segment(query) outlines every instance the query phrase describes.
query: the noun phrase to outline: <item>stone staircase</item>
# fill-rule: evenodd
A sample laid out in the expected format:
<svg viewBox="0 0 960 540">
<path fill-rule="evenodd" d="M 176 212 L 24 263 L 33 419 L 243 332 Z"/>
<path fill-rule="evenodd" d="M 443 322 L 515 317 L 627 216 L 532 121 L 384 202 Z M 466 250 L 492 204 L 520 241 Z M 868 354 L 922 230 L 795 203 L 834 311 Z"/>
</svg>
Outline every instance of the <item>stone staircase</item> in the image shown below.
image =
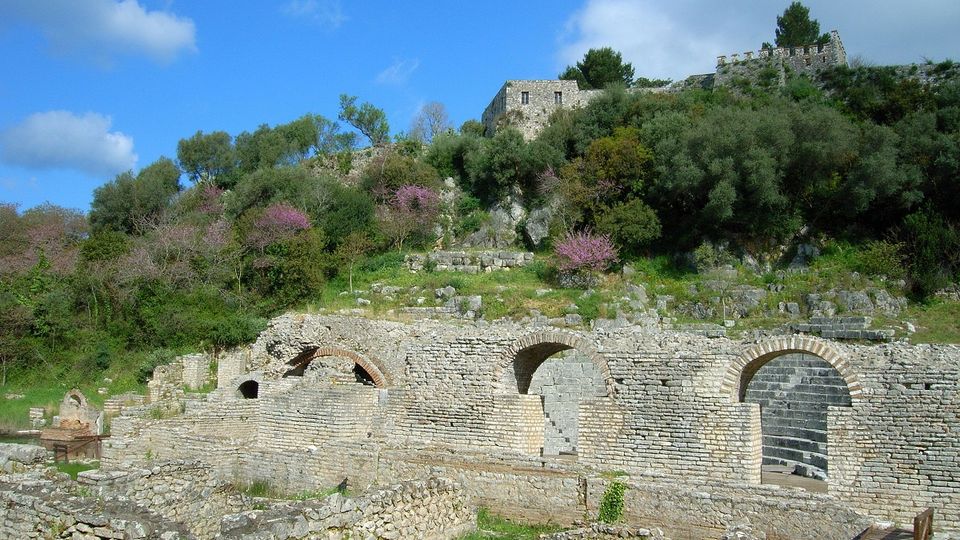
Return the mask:
<svg viewBox="0 0 960 540">
<path fill-rule="evenodd" d="M 827 472 L 827 408 L 831 406 L 850 406 L 850 396 L 845 382 L 831 365 L 819 357 L 805 354 L 792 354 L 775 358 L 759 369 L 747 386 L 745 401 L 760 404 L 763 452 L 763 464 L 795 467 L 796 473 L 825 480 Z"/>
</svg>

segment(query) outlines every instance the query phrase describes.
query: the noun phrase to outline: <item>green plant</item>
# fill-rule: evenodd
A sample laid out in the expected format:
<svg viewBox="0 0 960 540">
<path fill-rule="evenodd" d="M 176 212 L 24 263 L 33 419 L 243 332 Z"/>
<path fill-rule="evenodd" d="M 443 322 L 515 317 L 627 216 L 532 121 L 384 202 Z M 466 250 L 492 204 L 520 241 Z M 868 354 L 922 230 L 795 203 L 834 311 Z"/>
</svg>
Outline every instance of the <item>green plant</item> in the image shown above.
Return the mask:
<svg viewBox="0 0 960 540">
<path fill-rule="evenodd" d="M 608 486 L 603 495 L 600 503 L 598 519 L 604 523 L 616 523 L 622 519 L 624 506 L 624 496 L 626 489 L 626 484 L 618 481 L 613 481 Z"/>
<path fill-rule="evenodd" d="M 55 466 L 61 472 L 69 474 L 72 479 L 76 480 L 78 473 L 83 471 L 97 469 L 99 468 L 99 462 L 94 461 L 89 463 L 77 462 L 57 462 Z"/>
</svg>

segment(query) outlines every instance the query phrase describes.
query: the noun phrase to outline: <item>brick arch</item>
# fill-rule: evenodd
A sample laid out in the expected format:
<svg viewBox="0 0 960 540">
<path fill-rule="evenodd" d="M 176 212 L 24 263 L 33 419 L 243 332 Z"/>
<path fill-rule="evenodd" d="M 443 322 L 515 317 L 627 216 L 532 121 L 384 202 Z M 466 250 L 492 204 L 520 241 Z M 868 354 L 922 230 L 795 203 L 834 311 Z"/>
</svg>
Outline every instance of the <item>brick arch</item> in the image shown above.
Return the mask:
<svg viewBox="0 0 960 540">
<path fill-rule="evenodd" d="M 348 358 L 368 373 L 372 379 L 376 387 L 381 388 L 392 386 L 393 382 L 387 371 L 381 367 L 382 363 L 374 358 L 367 358 L 353 351 L 332 347 L 317 347 L 308 349 L 287 363 L 294 367 L 286 373 L 305 369 L 310 362 L 317 358 L 326 357 L 337 357 Z"/>
<path fill-rule="evenodd" d="M 574 333 L 560 330 L 542 330 L 522 336 L 503 351 L 494 374 L 494 381 L 501 386 L 508 386 L 504 379 L 508 370 L 513 370 L 517 385 L 517 390 L 521 393 L 527 393 L 533 372 L 549 357 L 559 352 L 573 349 L 587 356 L 599 370 L 605 382 L 607 396 L 614 395 L 614 383 L 606 360 L 589 341 Z M 518 373 L 518 365 L 525 366 L 524 373 Z"/>
<path fill-rule="evenodd" d="M 862 387 L 859 378 L 836 348 L 827 341 L 807 336 L 785 336 L 764 341 L 748 348 L 728 366 L 721 385 L 722 393 L 730 396 L 735 403 L 743 401 L 747 384 L 761 367 L 773 358 L 786 354 L 797 353 L 805 353 L 818 356 L 834 367 L 846 383 L 853 406 L 862 398 Z"/>
</svg>

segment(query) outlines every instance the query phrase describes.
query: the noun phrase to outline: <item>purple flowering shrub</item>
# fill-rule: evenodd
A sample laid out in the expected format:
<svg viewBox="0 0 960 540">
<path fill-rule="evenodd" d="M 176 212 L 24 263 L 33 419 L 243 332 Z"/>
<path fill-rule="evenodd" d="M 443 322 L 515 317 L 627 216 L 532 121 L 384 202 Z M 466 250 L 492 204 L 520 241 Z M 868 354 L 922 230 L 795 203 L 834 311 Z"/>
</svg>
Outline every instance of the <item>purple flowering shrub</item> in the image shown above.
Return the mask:
<svg viewBox="0 0 960 540">
<path fill-rule="evenodd" d="M 558 267 L 561 273 L 569 274 L 602 272 L 619 259 L 616 250 L 608 235 L 595 235 L 589 231 L 581 231 L 579 232 L 569 232 L 555 247 L 555 252 L 558 262 Z"/>
<path fill-rule="evenodd" d="M 310 228 L 310 220 L 304 213 L 285 203 L 275 203 L 265 209 L 262 215 L 255 220 L 253 229 L 248 237 L 249 243 L 261 250 L 268 246 L 291 238 L 299 232 Z"/>
</svg>

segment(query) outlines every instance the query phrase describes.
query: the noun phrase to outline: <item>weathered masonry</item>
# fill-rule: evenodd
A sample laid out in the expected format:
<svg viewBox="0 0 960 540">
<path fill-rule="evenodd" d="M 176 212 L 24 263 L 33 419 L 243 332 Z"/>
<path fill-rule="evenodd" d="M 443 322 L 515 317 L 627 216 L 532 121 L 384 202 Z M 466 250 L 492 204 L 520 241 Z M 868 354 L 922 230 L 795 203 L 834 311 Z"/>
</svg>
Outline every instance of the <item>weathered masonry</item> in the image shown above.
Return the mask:
<svg viewBox="0 0 960 540">
<path fill-rule="evenodd" d="M 715 74 L 693 75 L 682 81 L 660 88 L 629 89 L 629 91 L 656 92 L 678 92 L 691 87 L 733 86 L 743 81 L 754 83 L 759 81 L 776 86 L 785 84 L 788 73 L 804 74 L 814 79 L 824 69 L 847 65 L 846 53 L 838 32 L 833 30 L 826 44 L 812 44 L 799 47 L 764 49 L 718 56 Z M 527 140 L 534 138 L 548 125 L 551 114 L 560 109 L 581 107 L 600 94 L 602 90 L 581 90 L 575 80 L 507 80 L 483 112 L 481 119 L 487 135 L 492 136 L 498 128 L 507 125 L 517 128 Z"/>
<path fill-rule="evenodd" d="M 799 335 L 773 337 L 754 342 L 645 330 L 636 327 L 578 332 L 506 323 L 447 323 L 425 320 L 409 323 L 291 314 L 275 319 L 253 346 L 218 358 L 218 389 L 201 400 L 187 400 L 186 414 L 166 420 L 121 416 L 113 420 L 113 435 L 104 449 L 103 466 L 136 465 L 147 458 L 200 460 L 210 464 L 223 479 L 268 480 L 293 491 L 347 483 L 354 489 L 439 475 L 459 482 L 473 502 L 516 517 L 570 522 L 594 507 L 611 473 L 630 474 L 626 516 L 639 526 L 660 526 L 668 534 L 717 539 L 728 524 L 748 518 L 756 528 L 784 538 L 803 537 L 805 527 L 817 527 L 819 538 L 852 538 L 874 519 L 906 523 L 928 506 L 936 511 L 938 530 L 960 530 L 960 347 L 893 343 L 871 346 L 840 343 Z M 761 484 L 764 459 L 824 479 L 825 495 Z"/>
</svg>

